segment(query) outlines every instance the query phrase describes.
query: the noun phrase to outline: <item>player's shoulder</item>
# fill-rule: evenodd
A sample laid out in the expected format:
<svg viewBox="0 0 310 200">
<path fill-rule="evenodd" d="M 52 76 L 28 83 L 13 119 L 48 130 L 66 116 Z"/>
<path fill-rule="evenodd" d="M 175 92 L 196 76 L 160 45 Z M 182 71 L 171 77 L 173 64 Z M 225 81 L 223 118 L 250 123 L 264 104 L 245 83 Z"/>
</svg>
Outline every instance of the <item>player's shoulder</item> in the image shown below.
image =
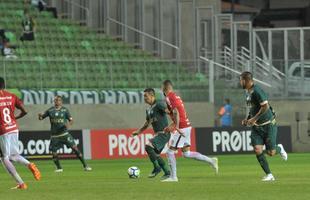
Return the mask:
<svg viewBox="0 0 310 200">
<path fill-rule="evenodd" d="M 50 107 L 46 110 L 49 111 L 49 112 L 55 110 L 55 107 L 53 106 Z"/>
<path fill-rule="evenodd" d="M 254 85 L 253 88 L 254 93 L 257 94 L 262 95 L 260 94 L 265 94 L 264 90 L 259 86 L 258 85 Z"/>
<path fill-rule="evenodd" d="M 156 106 L 161 107 L 166 107 L 166 103 L 162 100 L 156 100 Z"/>
<path fill-rule="evenodd" d="M 2 96 L 5 97 L 15 97 L 13 98 L 17 97 L 15 94 L 6 90 L 2 90 Z"/>
<path fill-rule="evenodd" d="M 62 113 L 63 112 L 69 112 L 69 109 L 67 107 L 63 106 L 61 108 Z"/>
</svg>

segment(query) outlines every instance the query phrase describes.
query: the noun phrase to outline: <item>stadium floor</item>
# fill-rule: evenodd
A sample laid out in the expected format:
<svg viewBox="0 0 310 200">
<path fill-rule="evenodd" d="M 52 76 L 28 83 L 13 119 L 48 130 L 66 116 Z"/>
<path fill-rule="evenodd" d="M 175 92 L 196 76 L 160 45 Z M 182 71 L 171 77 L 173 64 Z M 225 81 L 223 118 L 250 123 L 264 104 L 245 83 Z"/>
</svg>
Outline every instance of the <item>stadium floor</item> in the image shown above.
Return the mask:
<svg viewBox="0 0 310 200">
<path fill-rule="evenodd" d="M 15 184 L 4 169 L 0 170 L 0 199 L 21 199 L 34 200 L 38 199 L 42 200 L 75 199 L 91 200 L 98 199 L 148 199 L 165 200 L 163 199 L 194 200 L 200 199 L 207 200 L 241 200 L 245 199 L 254 200 L 260 199 L 265 200 L 269 199 L 276 200 L 306 200 L 310 199 L 310 154 L 289 154 L 289 160 L 286 162 L 282 161 L 278 155 L 272 159 L 268 158 L 271 169 L 277 181 L 264 183 L 259 180 L 263 175 L 262 171 L 256 160 L 255 155 L 241 155 L 219 156 L 220 173 L 216 176 L 211 168 L 206 164 L 192 160 L 178 159 L 178 167 L 179 183 L 163 183 L 159 181 L 160 175 L 154 179 L 146 178 L 152 167 L 148 159 L 100 160 L 89 161 L 89 165 L 93 168 L 93 172 L 84 172 L 80 163 L 78 160 L 62 160 L 62 165 L 64 169 L 63 173 L 57 174 L 53 172 L 54 166 L 51 160 L 36 162 L 42 173 L 42 180 L 38 182 L 34 181 L 31 174 L 25 167 L 18 165 L 17 169 L 28 185 L 28 190 L 20 191 L 12 190 L 8 189 Z M 138 166 L 141 171 L 141 177 L 138 179 L 129 179 L 127 175 L 127 169 L 131 166 Z"/>
</svg>

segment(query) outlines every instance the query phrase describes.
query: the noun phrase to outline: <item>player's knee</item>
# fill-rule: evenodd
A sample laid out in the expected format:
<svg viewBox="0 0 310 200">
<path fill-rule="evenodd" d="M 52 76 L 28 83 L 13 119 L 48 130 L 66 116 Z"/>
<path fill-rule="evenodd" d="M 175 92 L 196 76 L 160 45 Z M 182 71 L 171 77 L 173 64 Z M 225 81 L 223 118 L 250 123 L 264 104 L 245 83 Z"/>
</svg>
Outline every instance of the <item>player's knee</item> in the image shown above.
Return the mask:
<svg viewBox="0 0 310 200">
<path fill-rule="evenodd" d="M 183 157 L 188 158 L 190 157 L 190 151 L 186 151 L 182 152 Z"/>
<path fill-rule="evenodd" d="M 145 146 L 145 150 L 148 154 L 152 149 L 152 147 L 150 145 L 146 144 Z"/>
<path fill-rule="evenodd" d="M 1 157 L 1 161 L 8 160 L 9 160 L 9 156 L 5 155 L 7 156 L 3 156 Z"/>
<path fill-rule="evenodd" d="M 263 150 L 262 149 L 258 147 L 254 147 L 254 151 L 256 155 L 259 155 L 263 153 Z"/>
<path fill-rule="evenodd" d="M 9 156 L 9 159 L 12 161 L 16 162 L 17 158 L 16 160 L 16 155 L 13 155 Z"/>
<path fill-rule="evenodd" d="M 273 156 L 277 153 L 276 152 L 272 150 L 268 150 L 267 153 L 269 156 Z"/>
<path fill-rule="evenodd" d="M 169 148 L 166 153 L 170 155 L 174 154 L 175 152 L 173 149 Z"/>
</svg>

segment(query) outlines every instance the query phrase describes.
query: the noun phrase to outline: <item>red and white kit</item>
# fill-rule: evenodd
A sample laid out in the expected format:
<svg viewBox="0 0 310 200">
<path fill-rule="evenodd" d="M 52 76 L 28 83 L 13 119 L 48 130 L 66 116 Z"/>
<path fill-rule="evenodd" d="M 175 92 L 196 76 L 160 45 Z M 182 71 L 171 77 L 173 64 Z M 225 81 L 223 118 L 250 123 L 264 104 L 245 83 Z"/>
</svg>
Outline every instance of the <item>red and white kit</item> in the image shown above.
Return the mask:
<svg viewBox="0 0 310 200">
<path fill-rule="evenodd" d="M 22 103 L 18 98 L 17 96 L 7 91 L 3 90 L 0 93 L 0 148 L 1 146 L 3 156 L 8 156 L 16 154 L 18 154 L 18 126 L 14 115 L 15 109 L 15 108 L 20 106 Z"/>
<path fill-rule="evenodd" d="M 185 109 L 182 99 L 177 95 L 173 92 L 170 92 L 166 97 L 166 102 L 169 110 L 172 111 L 177 108 L 179 115 L 179 126 L 180 132 L 181 130 L 185 137 L 182 137 L 176 130 L 174 133 L 171 138 L 171 141 L 170 146 L 178 148 L 181 148 L 185 146 L 190 146 L 191 142 L 191 136 L 190 138 L 191 130 L 192 128 Z M 171 113 L 170 116 L 172 120 L 174 118 L 173 117 Z"/>
</svg>

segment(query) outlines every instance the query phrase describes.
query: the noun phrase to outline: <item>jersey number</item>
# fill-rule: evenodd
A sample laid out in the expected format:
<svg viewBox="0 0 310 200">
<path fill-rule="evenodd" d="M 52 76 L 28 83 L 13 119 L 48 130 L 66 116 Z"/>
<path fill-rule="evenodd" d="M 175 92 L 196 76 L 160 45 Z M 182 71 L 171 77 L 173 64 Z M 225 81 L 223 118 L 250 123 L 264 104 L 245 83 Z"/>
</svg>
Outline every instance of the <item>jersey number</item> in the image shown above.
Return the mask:
<svg viewBox="0 0 310 200">
<path fill-rule="evenodd" d="M 12 119 L 11 121 L 10 110 L 8 108 L 4 108 L 3 110 L 4 122 L 8 124 L 11 123 Z"/>
</svg>

